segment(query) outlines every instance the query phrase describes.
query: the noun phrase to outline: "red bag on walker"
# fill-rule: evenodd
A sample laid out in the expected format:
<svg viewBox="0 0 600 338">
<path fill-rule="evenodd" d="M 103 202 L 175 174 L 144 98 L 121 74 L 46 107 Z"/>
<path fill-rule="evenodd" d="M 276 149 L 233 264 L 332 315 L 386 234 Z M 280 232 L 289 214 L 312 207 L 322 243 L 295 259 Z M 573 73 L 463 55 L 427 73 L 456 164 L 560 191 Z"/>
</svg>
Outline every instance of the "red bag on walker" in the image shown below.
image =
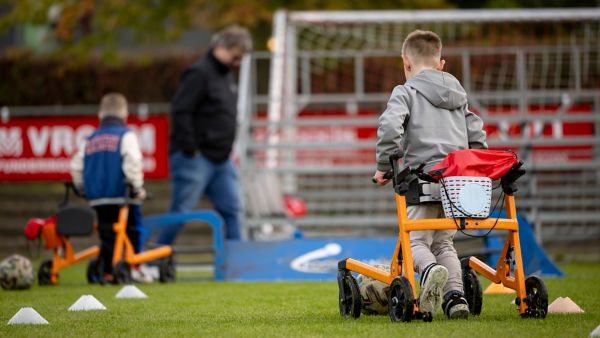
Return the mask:
<svg viewBox="0 0 600 338">
<path fill-rule="evenodd" d="M 454 151 L 450 153 L 440 162 L 433 167 L 427 174 L 436 181 L 443 177 L 456 176 L 465 176 L 488 177 L 494 180 L 499 179 L 505 175 L 513 166 L 519 163 L 517 156 L 513 151 L 498 150 L 471 149 Z"/>
</svg>

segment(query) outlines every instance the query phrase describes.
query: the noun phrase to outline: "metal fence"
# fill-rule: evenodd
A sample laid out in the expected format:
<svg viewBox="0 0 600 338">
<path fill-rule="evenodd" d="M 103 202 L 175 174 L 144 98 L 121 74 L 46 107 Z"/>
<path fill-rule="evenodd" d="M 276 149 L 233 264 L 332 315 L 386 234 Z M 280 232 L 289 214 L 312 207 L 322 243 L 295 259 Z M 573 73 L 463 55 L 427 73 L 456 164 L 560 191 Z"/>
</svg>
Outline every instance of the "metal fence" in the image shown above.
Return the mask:
<svg viewBox="0 0 600 338">
<path fill-rule="evenodd" d="M 488 129 L 490 147 L 514 149 L 526 163 L 528 174 L 521 180 L 517 200 L 518 209 L 533 224 L 539 240 L 571 240 L 600 238 L 600 76 L 600 9 L 578 10 L 507 11 L 319 12 L 278 12 L 275 17 L 275 49 L 273 53 L 256 53 L 246 60 L 241 72 L 247 74 L 242 110 L 239 149 L 242 173 L 249 181 L 257 173 L 270 173 L 278 182 L 281 193 L 299 196 L 307 202 L 307 215 L 301 218 L 283 220 L 303 229 L 308 235 L 383 234 L 396 232 L 395 205 L 391 188 L 375 186 L 369 182 L 375 168 L 374 157 L 375 130 L 378 114 L 384 110 L 393 86 L 404 82 L 397 38 L 416 28 L 427 28 L 443 32 L 442 39 L 446 42 L 443 54 L 451 72 L 460 79 L 469 95 L 469 104 L 483 119 Z M 483 41 L 486 31 L 501 31 L 520 25 L 518 33 L 545 30 L 541 38 L 529 40 L 525 37 L 499 40 L 498 45 Z M 245 222 L 248 231 L 278 221 L 267 215 L 249 214 Z M 391 31 L 395 37 L 368 45 L 369 37 Z M 260 186 L 245 190 L 248 200 L 262 194 Z M 477 32 L 474 44 L 464 40 Z M 432 24 L 432 19 L 441 17 L 443 22 Z"/>
</svg>

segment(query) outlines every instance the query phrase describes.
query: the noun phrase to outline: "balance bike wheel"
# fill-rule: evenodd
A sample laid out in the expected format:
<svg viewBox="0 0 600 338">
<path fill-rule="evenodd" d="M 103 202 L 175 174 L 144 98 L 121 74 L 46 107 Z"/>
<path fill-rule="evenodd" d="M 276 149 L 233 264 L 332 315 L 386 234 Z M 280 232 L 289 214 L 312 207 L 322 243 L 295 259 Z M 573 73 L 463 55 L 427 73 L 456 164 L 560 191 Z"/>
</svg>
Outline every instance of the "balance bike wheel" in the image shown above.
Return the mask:
<svg viewBox="0 0 600 338">
<path fill-rule="evenodd" d="M 125 261 L 122 260 L 117 263 L 113 269 L 114 283 L 117 284 L 131 284 L 132 280 L 131 275 L 130 265 Z"/>
<path fill-rule="evenodd" d="M 464 294 L 468 304 L 470 314 L 478 316 L 481 312 L 483 299 L 482 294 L 482 288 L 477 273 L 468 265 L 469 257 L 461 259 L 462 275 Z"/>
<path fill-rule="evenodd" d="M 360 293 L 356 279 L 352 276 L 348 270 L 339 270 L 337 276 L 339 291 L 339 307 L 340 313 L 345 319 L 350 317 L 355 319 L 360 318 L 362 306 L 362 297 Z"/>
<path fill-rule="evenodd" d="M 41 285 L 52 285 L 52 261 L 50 260 L 44 260 L 40 265 L 39 269 L 38 270 L 38 284 Z"/>
<path fill-rule="evenodd" d="M 392 322 L 409 322 L 413 319 L 414 303 L 414 295 L 409 281 L 403 276 L 397 276 L 392 282 L 390 286 L 389 296 L 388 300 L 389 308 L 388 314 Z M 431 321 L 432 317 L 426 314 L 423 314 L 424 321 Z"/>
<path fill-rule="evenodd" d="M 527 305 L 527 310 L 520 316 L 528 318 L 545 318 L 548 311 L 548 294 L 547 289 L 542 279 L 538 276 L 532 275 L 525 280 L 526 296 L 524 300 Z"/>
<path fill-rule="evenodd" d="M 176 273 L 174 256 L 170 255 L 159 260 L 159 281 L 162 283 L 167 283 L 174 282 L 176 278 Z"/>
<path fill-rule="evenodd" d="M 104 268 L 103 265 L 103 261 L 98 257 L 96 257 L 91 259 L 88 263 L 86 274 L 87 279 L 88 283 L 93 284 L 104 284 L 103 272 Z"/>
</svg>

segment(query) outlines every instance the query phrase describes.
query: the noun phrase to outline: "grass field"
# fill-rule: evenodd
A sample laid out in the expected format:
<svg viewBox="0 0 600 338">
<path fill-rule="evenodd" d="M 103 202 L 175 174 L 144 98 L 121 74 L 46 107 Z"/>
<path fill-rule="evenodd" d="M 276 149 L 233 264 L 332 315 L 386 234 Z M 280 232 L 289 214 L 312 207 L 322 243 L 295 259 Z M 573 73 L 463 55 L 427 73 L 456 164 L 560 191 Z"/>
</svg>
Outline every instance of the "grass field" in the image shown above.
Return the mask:
<svg viewBox="0 0 600 338">
<path fill-rule="evenodd" d="M 336 281 L 314 282 L 246 283 L 224 282 L 182 282 L 166 285 L 138 285 L 150 298 L 126 300 L 114 298 L 121 286 L 106 286 L 88 285 L 84 282 L 82 265 L 69 268 L 61 274 L 60 285 L 48 287 L 35 286 L 27 291 L 0 291 L 0 336 L 17 337 L 53 337 L 76 336 L 80 337 L 141 336 L 187 337 L 192 336 L 237 336 L 270 337 L 290 336 L 359 337 L 372 336 L 455 337 L 587 337 L 600 323 L 600 262 L 562 265 L 567 278 L 545 278 L 550 302 L 560 296 L 568 296 L 586 311 L 582 314 L 549 314 L 546 319 L 521 319 L 512 301 L 513 295 L 484 295 L 482 315 L 465 321 L 450 321 L 443 318 L 439 311 L 431 324 L 418 321 L 407 323 L 392 323 L 387 316 L 361 316 L 358 320 L 344 319 L 338 313 Z M 5 325 L 21 307 L 32 307 L 49 321 L 51 325 Z M 107 311 L 70 312 L 66 309 L 83 294 L 91 294 L 107 307 Z"/>
</svg>

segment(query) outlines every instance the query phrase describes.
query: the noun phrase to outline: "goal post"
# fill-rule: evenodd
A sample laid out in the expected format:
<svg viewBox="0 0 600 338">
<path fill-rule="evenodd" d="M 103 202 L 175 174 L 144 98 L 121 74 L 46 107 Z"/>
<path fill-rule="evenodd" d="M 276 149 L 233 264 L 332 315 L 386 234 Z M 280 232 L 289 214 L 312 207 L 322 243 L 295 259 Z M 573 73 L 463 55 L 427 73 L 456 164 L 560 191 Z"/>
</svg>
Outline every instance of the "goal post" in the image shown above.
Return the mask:
<svg viewBox="0 0 600 338">
<path fill-rule="evenodd" d="M 600 210 L 600 119 L 600 8 L 556 9 L 361 11 L 277 11 L 274 16 L 273 51 L 263 60 L 269 63 L 268 95 L 256 95 L 254 102 L 261 101 L 261 108 L 248 113 L 248 145 L 244 152 L 247 172 L 272 172 L 280 180 L 283 192 L 298 195 L 306 200 L 308 215 L 293 222 L 298 226 L 319 229 L 388 227 L 397 219 L 388 192 L 373 186 L 368 179 L 375 169 L 375 141 L 378 115 L 384 110 L 394 86 L 405 83 L 401 54 L 402 43 L 407 35 L 415 29 L 431 30 L 440 35 L 443 43 L 442 57 L 446 60 L 445 69 L 459 79 L 468 93 L 469 107 L 483 118 L 490 147 L 515 149 L 533 174 L 524 179 L 520 191 L 520 211 L 530 216 L 539 237 L 541 224 L 555 226 L 557 237 L 566 222 L 582 229 L 582 238 L 594 232 Z M 572 212 L 572 205 L 582 206 L 580 211 Z"/>
<path fill-rule="evenodd" d="M 565 111 L 580 103 L 592 103 L 600 88 L 600 8 L 561 9 L 469 10 L 354 11 L 277 11 L 274 17 L 274 33 L 275 45 L 271 62 L 268 116 L 273 125 L 271 143 L 292 142 L 295 135 L 291 126 L 301 112 L 330 110 L 343 111 L 349 114 L 365 111 L 382 111 L 393 87 L 405 82 L 401 58 L 401 46 L 406 35 L 416 29 L 432 30 L 442 37 L 443 46 L 442 57 L 447 60 L 445 68 L 459 79 L 468 92 L 470 106 L 490 122 L 504 126 L 507 122 L 526 123 L 533 109 L 542 110 Z M 268 162 L 270 167 L 280 166 L 284 158 L 272 149 Z M 500 118 L 497 112 L 511 112 L 510 117 L 506 114 Z M 285 120 L 287 127 L 280 126 Z"/>
</svg>

